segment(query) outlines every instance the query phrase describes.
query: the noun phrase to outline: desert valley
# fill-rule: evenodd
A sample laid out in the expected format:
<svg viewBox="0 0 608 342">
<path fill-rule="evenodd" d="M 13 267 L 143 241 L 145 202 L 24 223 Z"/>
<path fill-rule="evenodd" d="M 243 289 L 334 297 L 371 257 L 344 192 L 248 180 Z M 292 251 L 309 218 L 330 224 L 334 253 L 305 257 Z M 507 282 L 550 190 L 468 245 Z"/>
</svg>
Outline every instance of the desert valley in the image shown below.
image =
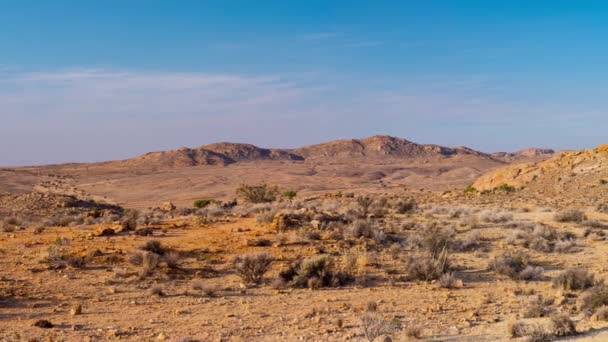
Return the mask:
<svg viewBox="0 0 608 342">
<path fill-rule="evenodd" d="M 224 143 L 152 153 L 126 160 L 92 163 L 0 168 L 0 271 L 0 341 L 95 341 L 118 340 L 157 341 L 537 341 L 560 340 L 601 341 L 608 340 L 608 268 L 606 262 L 608 222 L 608 146 L 582 151 L 560 151 L 536 148 L 510 153 L 485 153 L 466 148 L 419 144 L 389 135 L 336 141 L 290 149 L 266 149 L 247 144 Z"/>
</svg>

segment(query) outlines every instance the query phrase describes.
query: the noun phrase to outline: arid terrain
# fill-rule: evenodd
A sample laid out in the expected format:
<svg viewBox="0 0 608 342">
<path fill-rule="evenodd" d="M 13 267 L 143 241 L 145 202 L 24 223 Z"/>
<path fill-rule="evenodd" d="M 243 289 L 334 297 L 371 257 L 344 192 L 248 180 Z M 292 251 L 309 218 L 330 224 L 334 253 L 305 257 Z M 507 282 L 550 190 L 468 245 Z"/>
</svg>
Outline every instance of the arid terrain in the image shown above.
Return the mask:
<svg viewBox="0 0 608 342">
<path fill-rule="evenodd" d="M 245 144 L 224 143 L 152 153 L 126 160 L 95 163 L 2 168 L 0 176 L 0 340 L 5 341 L 435 341 L 544 341 L 557 340 L 608 341 L 607 233 L 608 229 L 608 148 L 563 152 L 534 148 L 511 153 L 483 153 L 467 148 L 417 144 L 400 138 L 377 136 L 363 139 L 342 140 L 293 149 L 267 149 Z"/>
</svg>

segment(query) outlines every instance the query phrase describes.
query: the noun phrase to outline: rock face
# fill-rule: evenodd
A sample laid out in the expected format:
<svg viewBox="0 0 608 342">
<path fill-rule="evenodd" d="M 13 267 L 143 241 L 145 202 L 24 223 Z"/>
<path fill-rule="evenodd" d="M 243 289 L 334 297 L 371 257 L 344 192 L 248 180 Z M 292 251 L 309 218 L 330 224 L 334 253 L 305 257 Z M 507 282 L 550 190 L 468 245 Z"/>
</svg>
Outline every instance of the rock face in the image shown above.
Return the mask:
<svg viewBox="0 0 608 342">
<path fill-rule="evenodd" d="M 338 140 L 315 145 L 305 146 L 291 151 L 308 159 L 351 157 L 378 157 L 389 156 L 405 158 L 426 157 L 446 157 L 454 155 L 476 155 L 481 156 L 486 154 L 464 147 L 451 148 L 437 145 L 430 145 L 418 144 L 401 138 L 379 135 L 361 139 L 354 139 Z"/>
<path fill-rule="evenodd" d="M 511 165 L 489 172 L 478 179 L 473 186 L 479 190 L 490 190 L 502 184 L 506 184 L 517 187 L 528 187 L 547 192 L 565 190 L 579 191 L 588 187 L 596 188 L 602 179 L 608 179 L 608 145 L 602 145 L 595 149 L 560 153 L 551 158 L 538 163 L 518 164 Z"/>
</svg>

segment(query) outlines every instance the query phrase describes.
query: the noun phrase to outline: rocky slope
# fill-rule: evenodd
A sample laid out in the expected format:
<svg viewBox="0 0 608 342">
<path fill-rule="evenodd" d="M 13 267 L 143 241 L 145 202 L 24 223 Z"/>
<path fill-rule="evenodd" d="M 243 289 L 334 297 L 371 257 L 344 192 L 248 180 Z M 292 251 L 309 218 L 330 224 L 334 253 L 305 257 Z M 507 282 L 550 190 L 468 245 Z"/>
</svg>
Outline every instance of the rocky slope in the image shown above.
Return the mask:
<svg viewBox="0 0 608 342">
<path fill-rule="evenodd" d="M 587 191 L 608 193 L 608 188 L 605 183 L 608 178 L 608 145 L 603 145 L 594 149 L 570 152 L 562 152 L 551 158 L 538 163 L 518 164 L 510 165 L 490 172 L 482 176 L 473 185 L 479 190 L 490 190 L 502 184 L 507 184 L 519 188 L 525 187 L 531 190 L 549 194 L 553 194 L 570 192 L 574 194 Z"/>
</svg>

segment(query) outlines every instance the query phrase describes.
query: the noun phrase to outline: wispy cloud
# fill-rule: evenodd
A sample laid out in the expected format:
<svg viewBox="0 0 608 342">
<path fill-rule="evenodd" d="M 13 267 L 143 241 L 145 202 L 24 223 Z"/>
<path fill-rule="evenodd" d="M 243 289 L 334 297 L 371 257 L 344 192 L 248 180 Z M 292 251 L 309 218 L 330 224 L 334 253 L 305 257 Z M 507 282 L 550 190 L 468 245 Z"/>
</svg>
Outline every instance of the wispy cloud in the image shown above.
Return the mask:
<svg viewBox="0 0 608 342">
<path fill-rule="evenodd" d="M 340 137 L 353 137 L 379 133 L 395 134 L 423 142 L 472 145 L 482 140 L 502 147 L 500 141 L 511 141 L 514 130 L 520 133 L 527 131 L 528 139 L 520 144 L 532 144 L 535 129 L 551 132 L 558 137 L 567 133 L 568 127 L 559 123 L 575 119 L 579 122 L 596 122 L 594 129 L 601 129 L 603 112 L 596 107 L 573 104 L 568 107 L 550 103 L 511 100 L 492 90 L 495 83 L 488 75 L 474 75 L 463 77 L 431 77 L 412 79 L 388 86 L 379 80 L 362 80 L 316 73 L 281 75 L 254 75 L 187 72 L 133 71 L 87 68 L 34 72 L 7 69 L 0 71 L 0 117 L 0 146 L 17 146 L 10 149 L 0 149 L 0 165 L 80 160 L 100 160 L 127 157 L 152 150 L 183 146 L 195 146 L 219 140 L 249 142 L 265 146 L 292 146 Z"/>
</svg>

